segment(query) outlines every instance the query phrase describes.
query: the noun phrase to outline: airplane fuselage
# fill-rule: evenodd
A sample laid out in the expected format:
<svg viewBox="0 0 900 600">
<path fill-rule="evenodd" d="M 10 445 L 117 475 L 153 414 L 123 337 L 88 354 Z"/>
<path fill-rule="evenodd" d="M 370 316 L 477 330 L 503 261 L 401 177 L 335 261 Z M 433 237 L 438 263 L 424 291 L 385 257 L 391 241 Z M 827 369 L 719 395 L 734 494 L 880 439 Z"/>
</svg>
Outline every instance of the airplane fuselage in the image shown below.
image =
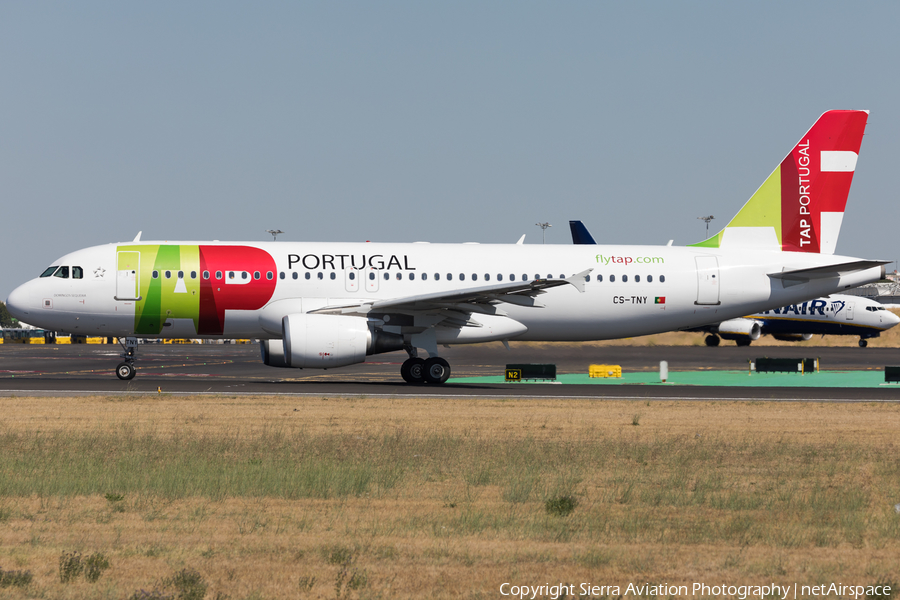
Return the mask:
<svg viewBox="0 0 900 600">
<path fill-rule="evenodd" d="M 529 280 L 562 279 L 589 270 L 582 294 L 573 284 L 554 287 L 537 296 L 538 307 L 498 301 L 495 306 L 525 329 L 471 335 L 453 340 L 452 344 L 504 339 L 543 341 L 599 340 L 642 335 L 698 326 L 800 302 L 879 279 L 882 270 L 877 267 L 833 277 L 786 285 L 769 274 L 852 261 L 845 257 L 807 253 L 753 251 L 752 261 L 745 250 L 664 246 L 589 246 L 393 243 L 302 243 L 142 242 L 98 246 L 68 254 L 52 264 L 68 272 L 50 272 L 17 288 L 9 297 L 10 310 L 25 323 L 75 334 L 175 338 L 280 338 L 280 333 L 263 327 L 260 318 L 266 308 L 279 301 L 293 312 L 307 313 L 330 306 L 407 297 Z M 379 315 L 379 328 L 402 335 L 422 325 L 397 317 L 393 323 Z"/>
</svg>

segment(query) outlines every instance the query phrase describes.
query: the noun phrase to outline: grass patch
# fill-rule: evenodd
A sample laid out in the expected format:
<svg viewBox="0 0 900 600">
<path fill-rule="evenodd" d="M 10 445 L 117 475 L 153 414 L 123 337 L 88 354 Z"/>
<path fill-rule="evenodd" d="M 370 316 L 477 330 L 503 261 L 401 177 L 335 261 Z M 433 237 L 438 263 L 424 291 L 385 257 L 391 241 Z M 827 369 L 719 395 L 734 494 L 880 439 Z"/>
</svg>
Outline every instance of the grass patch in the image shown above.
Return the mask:
<svg viewBox="0 0 900 600">
<path fill-rule="evenodd" d="M 34 597 L 87 597 L 89 589 L 103 596 L 144 600 L 187 597 L 203 586 L 205 598 L 390 597 L 488 597 L 496 594 L 496 581 L 611 581 L 623 574 L 675 584 L 679 573 L 741 581 L 762 577 L 802 581 L 837 572 L 843 580 L 876 581 L 900 572 L 900 519 L 893 507 L 900 499 L 894 449 L 900 409 L 886 404 L 822 405 L 782 403 L 640 402 L 641 427 L 631 426 L 637 403 L 489 399 L 451 405 L 428 400 L 251 399 L 242 404 L 232 399 L 154 399 L 137 408 L 147 412 L 161 404 L 159 421 L 118 420 L 76 427 L 16 425 L 25 421 L 9 418 L 0 427 L 0 503 L 12 566 L 38 575 L 26 592 Z M 50 400 L 17 400 L 32 416 L 57 414 Z M 252 413 L 228 414 L 251 408 L 284 421 L 302 407 L 302 426 L 273 422 Z M 136 402 L 102 405 L 124 411 L 135 410 Z M 67 401 L 67 420 L 81 405 Z M 103 583 L 90 588 L 91 572 Z"/>
</svg>

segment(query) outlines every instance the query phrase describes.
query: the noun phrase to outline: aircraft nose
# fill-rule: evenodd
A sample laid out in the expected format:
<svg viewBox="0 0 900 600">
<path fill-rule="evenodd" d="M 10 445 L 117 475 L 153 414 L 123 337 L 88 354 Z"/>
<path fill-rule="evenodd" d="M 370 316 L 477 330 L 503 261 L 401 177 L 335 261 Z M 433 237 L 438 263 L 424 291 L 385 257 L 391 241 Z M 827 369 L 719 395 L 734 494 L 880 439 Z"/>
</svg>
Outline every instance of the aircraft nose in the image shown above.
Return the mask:
<svg viewBox="0 0 900 600">
<path fill-rule="evenodd" d="M 10 314 L 21 321 L 28 321 L 29 312 L 33 310 L 32 294 L 29 283 L 25 283 L 12 291 L 8 297 L 6 303 L 7 308 Z"/>
<path fill-rule="evenodd" d="M 900 317 L 894 312 L 890 310 L 883 311 L 883 318 L 888 327 L 892 327 L 900 323 Z"/>
</svg>

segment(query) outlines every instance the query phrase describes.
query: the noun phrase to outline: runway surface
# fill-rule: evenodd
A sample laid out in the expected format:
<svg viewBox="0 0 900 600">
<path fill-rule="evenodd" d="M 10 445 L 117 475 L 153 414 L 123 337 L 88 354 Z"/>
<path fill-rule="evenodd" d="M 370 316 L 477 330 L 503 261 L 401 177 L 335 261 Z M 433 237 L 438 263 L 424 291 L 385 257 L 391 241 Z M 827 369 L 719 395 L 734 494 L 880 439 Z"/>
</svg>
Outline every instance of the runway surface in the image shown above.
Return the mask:
<svg viewBox="0 0 900 600">
<path fill-rule="evenodd" d="M 120 362 L 121 349 L 114 345 L 36 345 L 4 344 L 0 346 L 0 396 L 31 395 L 144 393 L 265 395 L 282 394 L 314 395 L 431 396 L 438 398 L 499 396 L 521 397 L 720 399 L 747 400 L 761 399 L 843 401 L 900 401 L 900 385 L 871 388 L 696 386 L 512 384 L 457 383 L 453 380 L 442 386 L 408 386 L 400 379 L 399 368 L 406 354 L 393 353 L 369 357 L 369 362 L 329 371 L 274 369 L 261 364 L 258 345 L 173 345 L 141 344 L 137 356 L 138 375 L 128 383 L 117 379 L 112 370 Z M 620 364 L 625 372 L 656 371 L 661 360 L 668 361 L 670 371 L 745 370 L 749 359 L 760 357 L 818 357 L 823 370 L 883 370 L 885 365 L 900 365 L 900 349 L 871 348 L 785 347 L 723 347 L 715 348 L 684 346 L 628 347 L 601 347 L 575 344 L 513 345 L 509 352 L 499 343 L 449 348 L 441 353 L 451 363 L 454 377 L 502 375 L 506 363 L 555 363 L 559 373 L 585 373 L 590 363 Z"/>
</svg>

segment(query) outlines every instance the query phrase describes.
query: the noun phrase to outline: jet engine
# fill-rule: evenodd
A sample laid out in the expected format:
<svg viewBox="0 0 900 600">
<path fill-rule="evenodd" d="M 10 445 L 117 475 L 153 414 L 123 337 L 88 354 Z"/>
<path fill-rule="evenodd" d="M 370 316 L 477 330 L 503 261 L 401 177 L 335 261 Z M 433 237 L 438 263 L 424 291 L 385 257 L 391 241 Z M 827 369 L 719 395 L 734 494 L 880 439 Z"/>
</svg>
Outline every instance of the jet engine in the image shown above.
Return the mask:
<svg viewBox="0 0 900 600">
<path fill-rule="evenodd" d="M 373 330 L 368 319 L 361 317 L 296 313 L 282 317 L 282 340 L 261 340 L 261 351 L 264 364 L 275 367 L 308 368 L 334 368 L 364 362 L 367 355 L 404 349 L 402 336 Z"/>
<path fill-rule="evenodd" d="M 718 325 L 718 333 L 723 339 L 730 340 L 740 340 L 749 339 L 749 341 L 754 341 L 758 339 L 762 333 L 760 322 L 749 319 L 738 318 L 740 319 L 733 319 L 723 322 Z"/>
</svg>

